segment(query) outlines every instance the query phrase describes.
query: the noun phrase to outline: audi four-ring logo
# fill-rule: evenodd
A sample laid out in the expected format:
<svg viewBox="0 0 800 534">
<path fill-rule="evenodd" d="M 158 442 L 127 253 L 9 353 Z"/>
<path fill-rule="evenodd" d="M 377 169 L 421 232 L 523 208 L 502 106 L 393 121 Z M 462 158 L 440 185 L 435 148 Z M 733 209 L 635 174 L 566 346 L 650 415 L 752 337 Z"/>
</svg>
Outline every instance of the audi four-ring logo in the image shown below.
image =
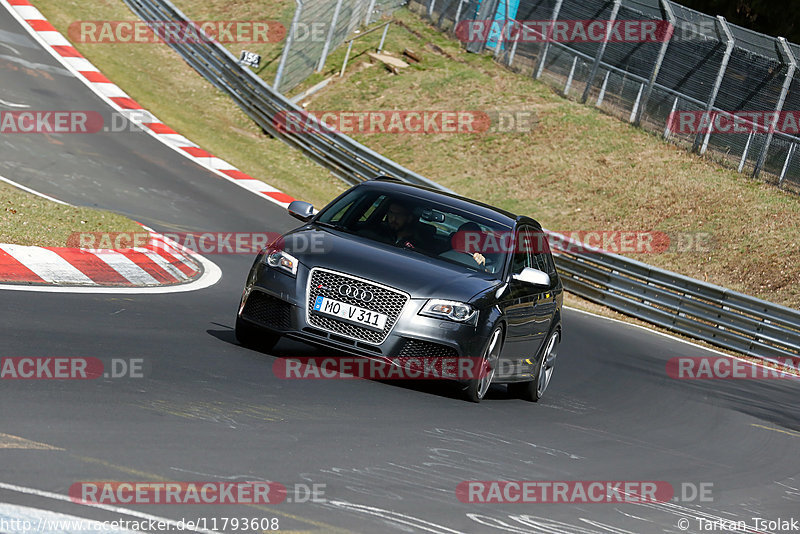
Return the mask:
<svg viewBox="0 0 800 534">
<path fill-rule="evenodd" d="M 363 301 L 363 302 L 368 303 L 372 301 L 374 297 L 373 293 L 369 291 L 353 286 L 346 284 L 342 284 L 344 285 L 340 285 L 338 291 L 340 295 L 345 296 Z"/>
</svg>

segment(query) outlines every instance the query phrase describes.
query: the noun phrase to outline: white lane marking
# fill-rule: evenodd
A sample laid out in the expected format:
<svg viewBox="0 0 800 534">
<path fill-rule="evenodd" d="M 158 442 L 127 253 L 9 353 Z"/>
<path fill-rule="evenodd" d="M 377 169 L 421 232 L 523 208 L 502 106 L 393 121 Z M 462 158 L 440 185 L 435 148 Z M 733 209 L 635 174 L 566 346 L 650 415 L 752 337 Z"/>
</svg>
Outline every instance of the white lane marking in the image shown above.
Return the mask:
<svg viewBox="0 0 800 534">
<path fill-rule="evenodd" d="M 203 256 L 190 253 L 185 257 L 172 253 L 185 264 L 193 269 L 198 268 L 192 262 L 199 264 L 203 270 L 203 274 L 197 279 L 189 283 L 177 285 L 149 287 L 97 287 L 32 285 L 24 284 L 0 284 L 0 290 L 41 292 L 46 293 L 114 294 L 158 294 L 175 293 L 201 290 L 213 286 L 222 278 L 222 271 L 217 265 Z M 65 205 L 69 204 L 24 186 L 1 176 L 0 180 L 41 197 Z M 141 225 L 146 230 L 155 234 L 154 229 Z M 165 240 L 169 243 L 173 244 L 172 240 Z M 182 250 L 190 251 L 181 246 Z M 1 4 L 5 0 L 0 0 Z"/>
<path fill-rule="evenodd" d="M 155 285 L 160 283 L 153 276 L 129 258 L 123 254 L 112 250 L 107 250 L 100 252 L 90 252 L 95 256 L 101 260 L 134 285 Z"/>
<path fill-rule="evenodd" d="M 343 501 L 328 501 L 331 506 L 341 509 L 379 517 L 389 521 L 436 534 L 466 534 L 461 531 L 456 530 L 411 516 L 391 511 L 369 506 L 350 503 Z"/>
<path fill-rule="evenodd" d="M 2 99 L 0 99 L 0 105 L 2 105 L 11 108 L 17 108 L 19 109 L 30 108 L 30 106 L 25 104 L 19 104 L 11 102 L 6 101 Z"/>
<path fill-rule="evenodd" d="M 12 449 L 35 450 L 63 450 L 63 449 L 47 444 L 33 441 L 17 436 L 8 434 L 0 433 L 0 449 Z"/>
<path fill-rule="evenodd" d="M 15 187 L 23 190 L 27 192 L 38 196 L 59 204 L 65 205 L 69 205 L 67 203 L 27 187 L 23 185 L 8 179 L 0 175 L 0 181 L 7 183 Z"/>
<path fill-rule="evenodd" d="M 28 534 L 32 532 L 44 532 L 48 534 L 85 534 L 89 532 L 102 532 L 112 534 L 138 534 L 139 531 L 134 531 L 113 527 L 107 523 L 71 515 L 35 508 L 4 503 L 0 503 L 0 523 L 13 527 L 6 530 L 10 534 Z M 2 532 L 6 532 L 5 528 Z"/>
<path fill-rule="evenodd" d="M 0 244 L 0 248 L 12 256 L 16 260 L 47 282 L 54 283 L 85 284 L 90 285 L 96 284 L 90 278 L 66 260 L 53 251 L 44 248 L 9 244 Z"/>
<path fill-rule="evenodd" d="M 21 486 L 0 482 L 0 489 L 47 498 L 89 507 L 100 509 L 133 517 L 162 522 L 177 528 L 180 524 L 180 522 L 169 519 L 115 506 L 97 503 L 81 502 L 75 502 L 68 496 Z M 213 531 L 196 528 L 191 530 L 184 524 L 184 531 L 195 532 L 202 534 L 220 534 Z"/>
</svg>

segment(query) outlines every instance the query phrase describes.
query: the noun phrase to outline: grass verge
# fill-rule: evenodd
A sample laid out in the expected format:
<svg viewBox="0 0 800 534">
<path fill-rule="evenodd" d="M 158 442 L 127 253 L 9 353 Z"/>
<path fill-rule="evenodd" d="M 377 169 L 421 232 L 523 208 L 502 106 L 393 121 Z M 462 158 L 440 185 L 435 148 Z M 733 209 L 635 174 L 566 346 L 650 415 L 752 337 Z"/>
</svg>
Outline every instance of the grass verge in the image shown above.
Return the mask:
<svg viewBox="0 0 800 534">
<path fill-rule="evenodd" d="M 69 236 L 75 232 L 141 232 L 141 226 L 123 216 L 103 210 L 60 204 L 18 189 L 5 183 L 0 183 L 0 243 L 36 246 L 59 247 L 66 247 Z"/>
</svg>

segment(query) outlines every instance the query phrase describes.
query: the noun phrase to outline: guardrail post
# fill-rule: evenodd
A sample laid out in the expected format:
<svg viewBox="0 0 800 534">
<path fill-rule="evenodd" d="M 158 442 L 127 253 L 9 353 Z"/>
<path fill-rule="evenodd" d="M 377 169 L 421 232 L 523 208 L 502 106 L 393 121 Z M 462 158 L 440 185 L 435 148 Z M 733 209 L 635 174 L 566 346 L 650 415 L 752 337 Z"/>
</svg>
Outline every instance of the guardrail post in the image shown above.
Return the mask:
<svg viewBox="0 0 800 534">
<path fill-rule="evenodd" d="M 765 142 L 753 171 L 752 177 L 756 179 L 759 175 L 764 164 L 774 135 L 774 131 L 776 126 L 792 81 L 797 65 L 796 60 L 785 38 L 778 36 L 779 50 L 782 49 L 789 63 L 787 72 L 776 107 L 775 112 L 770 125 Z"/>
<path fill-rule="evenodd" d="M 669 24 L 668 35 L 664 36 L 664 40 L 661 45 L 655 64 L 652 71 L 643 97 L 639 105 L 638 110 L 633 121 L 635 125 L 639 125 L 647 104 L 654 88 L 659 73 L 669 45 L 671 41 L 675 26 L 675 18 L 670 4 L 670 0 L 659 0 L 666 16 L 666 19 Z"/>
<path fill-rule="evenodd" d="M 563 1 L 564 0 L 557 0 L 554 8 L 547 31 L 547 35 L 544 36 L 544 46 L 540 56 L 534 78 L 538 80 L 542 74 L 546 58 L 549 50 L 553 27 L 559 16 Z M 614 0 L 617 2 L 621 0 Z"/>
<path fill-rule="evenodd" d="M 725 36 L 726 49 L 707 106 L 706 113 L 709 119 L 708 123 L 713 124 L 711 113 L 715 104 L 716 99 L 727 69 L 728 64 L 735 44 L 735 39 L 730 31 L 729 27 L 725 18 L 721 16 L 717 16 L 717 21 Z M 705 135 L 698 132 L 691 151 L 696 151 L 700 145 L 701 136 L 703 136 L 702 146 L 699 153 L 702 155 L 706 152 L 710 137 L 712 128 L 709 128 Z"/>
<path fill-rule="evenodd" d="M 318 66 L 316 70 L 320 73 L 324 67 L 328 53 L 330 48 L 330 44 L 333 39 L 343 0 L 337 0 L 326 40 L 320 58 Z"/>
<path fill-rule="evenodd" d="M 303 8 L 302 0 L 295 0 L 297 5 L 286 41 L 273 83 L 273 89 L 280 94 L 280 85 L 282 81 L 288 56 L 293 45 L 296 31 Z"/>
<path fill-rule="evenodd" d="M 587 101 L 592 85 L 602 59 L 616 19 L 622 0 L 614 0 L 613 7 L 606 31 L 605 37 L 597 53 L 588 77 L 583 95 L 580 102 L 584 103 Z"/>
</svg>

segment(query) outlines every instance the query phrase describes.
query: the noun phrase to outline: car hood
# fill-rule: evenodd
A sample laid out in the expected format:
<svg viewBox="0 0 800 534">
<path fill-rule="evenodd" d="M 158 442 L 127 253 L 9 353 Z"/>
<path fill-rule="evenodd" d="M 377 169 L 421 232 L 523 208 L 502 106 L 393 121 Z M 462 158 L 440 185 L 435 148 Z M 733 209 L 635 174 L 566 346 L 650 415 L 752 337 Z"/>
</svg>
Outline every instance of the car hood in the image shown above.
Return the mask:
<svg viewBox="0 0 800 534">
<path fill-rule="evenodd" d="M 409 293 L 412 298 L 438 298 L 468 302 L 475 296 L 502 284 L 490 275 L 471 271 L 415 252 L 335 230 L 307 225 L 285 235 L 283 246 L 286 251 L 294 256 L 307 268 L 321 267 L 349 274 L 399 289 Z"/>
</svg>

